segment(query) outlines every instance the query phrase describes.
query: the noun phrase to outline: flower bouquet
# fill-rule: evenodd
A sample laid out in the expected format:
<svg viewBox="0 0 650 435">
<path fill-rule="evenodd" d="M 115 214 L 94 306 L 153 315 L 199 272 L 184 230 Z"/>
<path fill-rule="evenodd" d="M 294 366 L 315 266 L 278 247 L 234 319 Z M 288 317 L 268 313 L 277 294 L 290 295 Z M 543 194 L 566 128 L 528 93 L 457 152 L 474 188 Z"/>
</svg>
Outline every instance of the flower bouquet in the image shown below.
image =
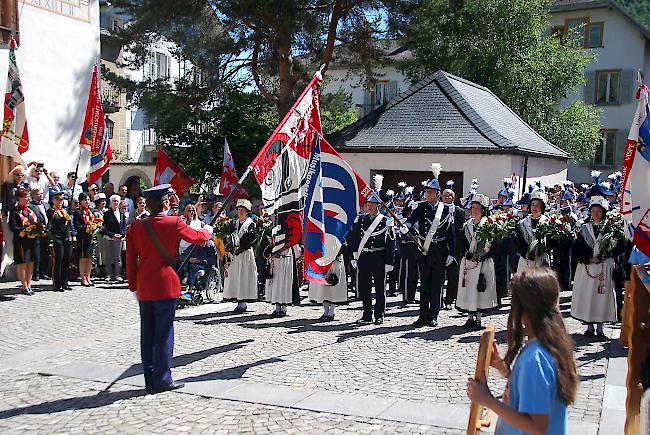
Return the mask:
<svg viewBox="0 0 650 435">
<path fill-rule="evenodd" d="M 214 234 L 213 232 L 214 237 L 219 239 L 224 240 L 235 232 L 235 228 L 230 218 L 224 215 L 220 215 L 215 221 L 213 226 Z"/>
<path fill-rule="evenodd" d="M 262 243 L 266 240 L 270 239 L 272 235 L 273 222 L 271 218 L 267 216 L 258 217 L 255 221 L 256 227 L 256 233 L 257 247 L 259 248 Z"/>
<path fill-rule="evenodd" d="M 512 213 L 498 213 L 493 216 L 486 219 L 483 223 L 479 225 L 476 231 L 477 239 L 477 251 L 476 255 L 478 262 L 488 252 L 493 244 L 501 243 L 503 240 L 511 235 L 516 225 L 516 220 Z"/>
<path fill-rule="evenodd" d="M 623 242 L 625 239 L 624 227 L 625 228 L 623 219 L 618 209 L 613 210 L 608 212 L 605 219 L 601 230 L 600 255 L 605 258 L 613 257 L 614 250 L 618 244 Z"/>
<path fill-rule="evenodd" d="M 47 234 L 45 226 L 40 223 L 34 223 L 36 224 L 31 224 L 24 229 L 18 235 L 22 237 L 32 238 L 45 237 Z"/>
<path fill-rule="evenodd" d="M 102 228 L 104 222 L 103 217 L 94 216 L 91 221 L 86 227 L 86 232 L 91 235 L 93 235 Z"/>
<path fill-rule="evenodd" d="M 574 236 L 573 235 L 569 216 L 558 214 L 553 214 L 545 222 L 539 222 L 537 226 L 533 231 L 533 239 L 528 248 L 526 258 L 533 260 L 539 258 L 550 251 L 549 243 L 553 241 L 558 242 Z"/>
</svg>

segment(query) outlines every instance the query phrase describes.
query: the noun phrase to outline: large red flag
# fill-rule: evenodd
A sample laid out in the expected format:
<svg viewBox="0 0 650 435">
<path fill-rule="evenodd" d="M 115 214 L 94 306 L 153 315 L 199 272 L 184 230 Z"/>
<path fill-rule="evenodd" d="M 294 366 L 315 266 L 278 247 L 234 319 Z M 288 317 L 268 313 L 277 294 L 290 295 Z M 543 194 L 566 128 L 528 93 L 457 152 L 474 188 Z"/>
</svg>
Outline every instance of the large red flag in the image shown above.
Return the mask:
<svg viewBox="0 0 650 435">
<path fill-rule="evenodd" d="M 90 159 L 90 166 L 87 178 L 88 185 L 94 183 L 108 170 L 112 157 L 112 153 L 106 127 L 103 108 L 101 102 L 98 67 L 96 63 L 93 69 L 91 83 L 84 122 L 80 142 L 80 147 L 89 150 L 91 154 Z"/>
<path fill-rule="evenodd" d="M 317 134 L 322 134 L 319 99 L 319 85 L 322 81 L 321 74 L 317 72 L 251 164 L 256 179 L 260 186 L 264 208 L 270 214 L 275 214 L 276 226 L 273 230 L 273 252 L 279 252 L 300 242 L 302 238 L 302 212 L 304 200 L 303 193 L 307 166 Z"/>
<path fill-rule="evenodd" d="M 159 149 L 157 157 L 155 174 L 154 179 L 154 185 L 165 184 L 171 184 L 172 188 L 176 191 L 177 195 L 181 196 L 183 191 L 189 189 L 194 184 L 195 180 L 184 173 L 181 167 L 173 160 L 161 149 Z"/>
<path fill-rule="evenodd" d="M 228 196 L 231 192 L 233 188 L 237 183 L 238 179 L 233 158 L 228 145 L 227 140 L 224 141 L 223 163 L 219 190 L 222 196 Z M 249 197 L 246 191 L 240 186 L 232 197 L 237 198 L 244 198 L 248 199 Z"/>
</svg>

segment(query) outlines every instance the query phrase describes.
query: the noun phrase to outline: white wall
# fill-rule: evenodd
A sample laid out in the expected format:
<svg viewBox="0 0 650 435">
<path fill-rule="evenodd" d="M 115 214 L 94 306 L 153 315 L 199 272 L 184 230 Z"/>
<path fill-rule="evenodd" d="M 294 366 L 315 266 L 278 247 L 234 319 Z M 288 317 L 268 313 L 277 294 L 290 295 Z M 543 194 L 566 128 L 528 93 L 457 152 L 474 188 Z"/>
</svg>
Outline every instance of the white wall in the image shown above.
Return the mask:
<svg viewBox="0 0 650 435">
<path fill-rule="evenodd" d="M 479 190 L 487 195 L 494 197 L 503 186 L 502 181 L 504 177 L 510 177 L 514 172 L 521 178 L 524 158 L 521 156 L 490 154 L 439 154 L 417 153 L 363 153 L 343 152 L 342 155 L 366 182 L 370 181 L 371 171 L 393 170 L 406 171 L 424 171 L 429 173 L 432 162 L 439 162 L 442 166 L 442 171 L 463 172 L 463 194 L 468 193 L 472 178 L 477 178 L 480 186 Z M 541 179 L 545 184 L 554 184 L 565 180 L 567 175 L 567 166 L 565 162 L 558 160 L 530 157 L 528 163 L 528 183 Z"/>
<path fill-rule="evenodd" d="M 80 7 L 75 18 L 58 14 L 44 8 L 32 6 L 31 1 L 19 2 L 19 7 L 22 12 L 20 19 L 20 47 L 16 52 L 17 62 L 25 94 L 26 112 L 30 142 L 29 150 L 23 155 L 26 162 L 35 161 L 44 162 L 49 170 L 57 170 L 63 173 L 74 170 L 79 152 L 79 144 L 88 95 L 93 65 L 100 55 L 99 25 L 99 9 L 98 0 L 89 0 L 89 8 Z M 0 79 L 3 91 L 6 85 L 8 62 L 8 49 L 0 49 Z M 85 178 L 90 158 L 86 153 L 80 167 L 80 177 Z M 38 2 L 44 5 L 48 2 Z"/>
</svg>

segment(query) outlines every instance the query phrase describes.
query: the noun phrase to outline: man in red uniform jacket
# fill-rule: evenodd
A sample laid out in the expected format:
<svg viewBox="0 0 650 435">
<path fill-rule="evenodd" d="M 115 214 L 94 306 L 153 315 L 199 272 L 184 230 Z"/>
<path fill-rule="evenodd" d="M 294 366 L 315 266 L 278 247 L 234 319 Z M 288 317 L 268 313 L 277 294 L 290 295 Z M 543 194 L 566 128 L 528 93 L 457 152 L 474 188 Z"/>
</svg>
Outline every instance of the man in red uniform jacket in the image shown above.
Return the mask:
<svg viewBox="0 0 650 435">
<path fill-rule="evenodd" d="M 141 322 L 141 353 L 146 390 L 149 394 L 181 388 L 183 384 L 172 381 L 171 369 L 174 339 L 173 324 L 178 297 L 180 296 L 180 282 L 175 270 L 176 256 L 181 239 L 193 244 L 204 244 L 211 236 L 213 230 L 209 226 L 199 231 L 192 229 L 175 216 L 166 216 L 163 212 L 163 202 L 168 199 L 171 185 L 165 184 L 143 191 L 151 216 L 143 220 L 137 220 L 132 223 L 126 235 L 127 245 L 127 274 L 130 291 L 136 292 L 139 303 Z"/>
</svg>

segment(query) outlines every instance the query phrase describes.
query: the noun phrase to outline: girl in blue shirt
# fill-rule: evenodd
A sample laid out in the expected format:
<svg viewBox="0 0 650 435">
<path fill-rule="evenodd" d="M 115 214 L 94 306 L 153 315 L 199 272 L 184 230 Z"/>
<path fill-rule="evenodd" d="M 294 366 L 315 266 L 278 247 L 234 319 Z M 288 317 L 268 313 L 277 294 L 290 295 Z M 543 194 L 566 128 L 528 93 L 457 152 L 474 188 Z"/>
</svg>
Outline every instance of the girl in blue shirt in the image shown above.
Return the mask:
<svg viewBox="0 0 650 435">
<path fill-rule="evenodd" d="M 492 410 L 500 417 L 495 431 L 497 435 L 524 434 L 568 434 L 567 406 L 574 402 L 579 379 L 577 373 L 573 353 L 573 343 L 565 328 L 559 308 L 559 284 L 555 274 L 546 268 L 533 268 L 515 276 L 511 286 L 512 298 L 507 330 L 508 350 L 504 359 L 500 356 L 495 342 L 490 364 L 505 377 L 509 379 L 503 401 L 494 398 L 487 386 L 485 379 L 479 381 L 469 378 L 467 386 L 468 398 Z M 522 349 L 523 335 L 527 335 L 527 341 Z"/>
</svg>

